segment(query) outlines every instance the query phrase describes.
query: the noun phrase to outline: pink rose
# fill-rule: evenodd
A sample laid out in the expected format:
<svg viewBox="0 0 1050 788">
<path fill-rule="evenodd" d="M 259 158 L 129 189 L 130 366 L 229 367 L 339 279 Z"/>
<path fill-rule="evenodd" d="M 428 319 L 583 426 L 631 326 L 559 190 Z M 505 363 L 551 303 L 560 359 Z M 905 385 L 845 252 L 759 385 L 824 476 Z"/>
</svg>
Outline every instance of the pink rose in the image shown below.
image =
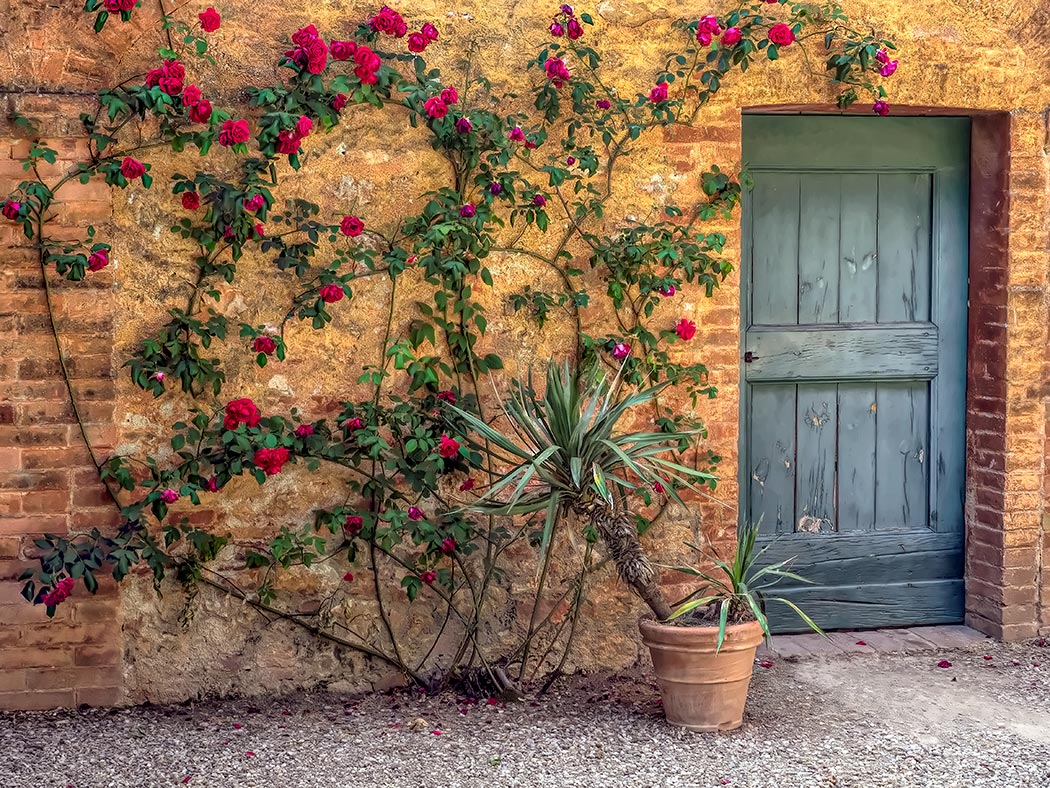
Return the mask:
<svg viewBox="0 0 1050 788">
<path fill-rule="evenodd" d="M 268 356 L 274 353 L 278 347 L 273 337 L 262 335 L 255 338 L 252 345 L 252 350 L 257 353 L 261 353 Z"/>
<path fill-rule="evenodd" d="M 568 21 L 566 30 L 569 38 L 572 40 L 576 40 L 582 37 L 584 31 L 582 27 L 576 19 L 573 18 Z"/>
<path fill-rule="evenodd" d="M 364 428 L 364 424 L 363 420 L 359 417 L 355 417 L 348 419 L 345 423 L 346 428 L 354 430 L 360 430 Z"/>
<path fill-rule="evenodd" d="M 261 194 L 256 194 L 251 197 L 243 199 L 243 206 L 246 211 L 256 212 L 265 206 L 265 197 Z"/>
<path fill-rule="evenodd" d="M 659 481 L 654 481 L 652 484 L 652 489 L 657 493 L 663 493 L 665 488 L 663 484 Z"/>
<path fill-rule="evenodd" d="M 649 96 L 650 101 L 654 103 L 659 103 L 667 100 L 668 94 L 668 86 L 666 82 L 659 82 L 652 89 Z"/>
<path fill-rule="evenodd" d="M 611 102 L 605 99 L 601 99 L 595 102 L 596 107 L 603 110 L 608 110 L 611 106 Z"/>
<path fill-rule="evenodd" d="M 441 91 L 440 96 L 441 100 L 445 102 L 448 105 L 453 105 L 458 103 L 459 95 L 457 89 L 453 86 L 448 86 Z"/>
<path fill-rule="evenodd" d="M 300 138 L 308 137 L 313 127 L 313 121 L 307 116 L 300 116 L 295 128 L 296 135 Z"/>
<path fill-rule="evenodd" d="M 207 33 L 211 33 L 219 29 L 221 22 L 221 16 L 214 8 L 210 7 L 198 15 L 202 30 Z"/>
<path fill-rule="evenodd" d="M 146 167 L 142 162 L 130 157 L 125 157 L 120 166 L 121 173 L 129 180 L 134 180 L 143 176 L 146 172 Z"/>
<path fill-rule="evenodd" d="M 357 46 L 354 42 L 342 41 L 332 41 L 329 46 L 330 52 L 334 60 L 343 61 L 348 60 L 353 56 Z"/>
<path fill-rule="evenodd" d="M 436 581 L 437 577 L 436 573 L 432 571 L 428 570 L 420 573 L 419 577 L 422 582 L 428 585 L 432 584 Z"/>
<path fill-rule="evenodd" d="M 627 357 L 631 355 L 631 350 L 630 346 L 624 343 L 616 343 L 612 350 L 612 354 L 615 359 L 620 360 L 626 359 Z"/>
<path fill-rule="evenodd" d="M 461 217 L 466 218 L 473 218 L 476 214 L 476 210 L 474 205 L 468 203 L 460 207 L 459 213 Z"/>
<path fill-rule="evenodd" d="M 742 39 L 742 33 L 740 29 L 735 27 L 731 27 L 726 30 L 722 36 L 722 43 L 726 46 L 733 46 L 739 43 Z"/>
<path fill-rule="evenodd" d="M 783 23 L 777 23 L 773 25 L 768 34 L 769 41 L 778 46 L 788 46 L 796 40 L 795 34 L 789 26 Z"/>
<path fill-rule="evenodd" d="M 422 519 L 424 515 L 421 509 L 417 507 L 413 506 L 408 508 L 407 513 L 408 518 L 413 521 L 418 521 Z"/>
<path fill-rule="evenodd" d="M 718 18 L 712 15 L 706 15 L 699 20 L 699 25 L 698 29 L 706 32 L 715 37 L 723 31 L 720 24 Z"/>
<path fill-rule="evenodd" d="M 883 48 L 877 52 L 876 57 L 877 62 L 881 64 L 885 64 L 889 62 L 889 54 L 887 49 Z"/>
<path fill-rule="evenodd" d="M 441 457 L 446 459 L 450 459 L 454 457 L 458 454 L 460 447 L 460 443 L 454 439 L 450 438 L 447 434 L 443 434 L 440 439 L 440 443 L 438 452 Z"/>
<path fill-rule="evenodd" d="M 879 100 L 874 103 L 873 108 L 874 115 L 885 116 L 889 114 L 890 108 L 887 102 L 883 100 Z"/>
<path fill-rule="evenodd" d="M 167 504 L 171 504 L 177 501 L 181 495 L 175 490 L 170 488 L 165 490 L 160 494 L 160 499 Z"/>
<path fill-rule="evenodd" d="M 344 216 L 340 225 L 340 230 L 345 236 L 352 237 L 357 237 L 363 232 L 364 224 L 362 220 L 356 216 Z"/>
<path fill-rule="evenodd" d="M 536 206 L 541 208 L 545 206 L 547 202 L 547 200 L 545 196 L 541 194 L 536 194 L 533 198 L 532 202 Z"/>
<path fill-rule="evenodd" d="M 898 65 L 898 61 L 893 60 L 883 65 L 880 70 L 880 75 L 884 77 L 889 77 L 893 75 L 897 69 Z"/>
<path fill-rule="evenodd" d="M 108 256 L 109 248 L 101 248 L 94 252 L 89 256 L 87 266 L 88 270 L 95 272 L 99 271 L 106 267 L 110 261 Z"/>
<path fill-rule="evenodd" d="M 438 38 L 438 31 L 434 25 L 430 23 L 424 23 L 422 26 L 420 31 L 426 39 L 430 42 L 436 41 Z"/>
<path fill-rule="evenodd" d="M 421 32 L 414 32 L 408 36 L 408 47 L 411 52 L 416 53 L 422 53 L 430 42 Z"/>
<path fill-rule="evenodd" d="M 319 296 L 323 302 L 330 304 L 342 300 L 345 294 L 341 285 L 333 284 L 328 284 L 321 287 L 319 291 Z"/>
<path fill-rule="evenodd" d="M 438 97 L 433 97 L 426 100 L 424 104 L 424 109 L 429 117 L 436 119 L 443 119 L 448 113 L 448 105 Z"/>
<path fill-rule="evenodd" d="M 3 203 L 3 207 L 0 211 L 5 218 L 14 221 L 20 218 L 22 209 L 22 204 L 19 202 L 10 200 Z"/>
<path fill-rule="evenodd" d="M 565 31 L 562 25 L 557 22 L 553 22 L 550 26 L 549 31 L 552 36 L 557 37 L 562 37 Z"/>
<path fill-rule="evenodd" d="M 212 112 L 212 106 L 209 100 L 202 98 L 199 102 L 190 107 L 189 114 L 190 119 L 197 123 L 207 123 L 210 119 Z"/>
<path fill-rule="evenodd" d="M 571 75 L 563 60 L 556 57 L 551 57 L 545 62 L 544 66 L 547 77 L 556 88 L 560 88 L 565 83 L 571 79 Z"/>
<path fill-rule="evenodd" d="M 693 338 L 696 332 L 696 323 L 685 318 L 681 318 L 675 326 L 675 332 L 681 340 L 687 341 Z"/>
<path fill-rule="evenodd" d="M 441 543 L 440 550 L 444 555 L 451 556 L 456 552 L 457 544 L 453 538 L 445 538 Z"/>
<path fill-rule="evenodd" d="M 672 284 L 673 285 L 665 285 L 660 287 L 658 291 L 659 294 L 664 297 L 670 297 L 675 295 L 676 291 L 676 287 Z"/>
<path fill-rule="evenodd" d="M 437 393 L 437 399 L 448 402 L 450 404 L 455 404 L 456 400 L 456 396 L 452 390 L 444 390 Z"/>
<path fill-rule="evenodd" d="M 472 132 L 472 123 L 467 117 L 460 117 L 455 124 L 456 131 L 462 134 L 466 134 Z"/>
<path fill-rule="evenodd" d="M 308 437 L 314 434 L 314 427 L 310 424 L 302 424 L 295 429 L 294 434 L 301 439 Z"/>
<path fill-rule="evenodd" d="M 255 427 L 259 425 L 261 418 L 261 414 L 254 402 L 248 398 L 241 398 L 229 402 L 225 408 L 224 427 L 228 430 L 236 429 L 242 423 L 250 427 Z"/>
<path fill-rule="evenodd" d="M 524 132 L 520 127 L 516 126 L 509 132 L 508 138 L 513 141 L 521 141 L 525 139 Z"/>
</svg>

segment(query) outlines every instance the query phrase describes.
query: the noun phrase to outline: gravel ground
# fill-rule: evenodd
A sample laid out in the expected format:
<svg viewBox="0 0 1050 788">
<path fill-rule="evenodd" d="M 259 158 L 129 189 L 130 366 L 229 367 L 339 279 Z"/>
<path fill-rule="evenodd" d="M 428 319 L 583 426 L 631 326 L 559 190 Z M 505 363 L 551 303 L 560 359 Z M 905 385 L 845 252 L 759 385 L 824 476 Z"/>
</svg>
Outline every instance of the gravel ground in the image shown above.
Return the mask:
<svg viewBox="0 0 1050 788">
<path fill-rule="evenodd" d="M 565 678 L 546 699 L 512 704 L 469 703 L 450 694 L 427 698 L 414 693 L 348 697 L 318 694 L 268 700 L 217 701 L 168 707 L 0 715 L 0 786 L 7 788 L 74 788 L 190 786 L 194 788 L 282 788 L 527 786 L 531 788 L 689 786 L 731 786 L 751 788 L 925 786 L 933 788 L 1050 786 L 1050 646 L 1012 646 L 988 642 L 985 650 L 893 655 L 864 654 L 793 662 L 778 659 L 768 668 L 757 667 L 744 728 L 731 734 L 701 735 L 670 728 L 663 721 L 651 679 L 637 674 Z"/>
</svg>

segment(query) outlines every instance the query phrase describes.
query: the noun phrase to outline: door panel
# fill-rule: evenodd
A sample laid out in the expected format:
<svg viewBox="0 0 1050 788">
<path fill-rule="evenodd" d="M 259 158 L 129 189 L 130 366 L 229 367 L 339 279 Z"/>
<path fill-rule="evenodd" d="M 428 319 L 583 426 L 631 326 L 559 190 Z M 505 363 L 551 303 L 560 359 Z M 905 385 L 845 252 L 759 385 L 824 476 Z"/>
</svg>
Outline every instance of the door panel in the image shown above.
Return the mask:
<svg viewBox="0 0 1050 788">
<path fill-rule="evenodd" d="M 745 116 L 744 145 L 756 182 L 745 203 L 744 347 L 741 454 L 742 521 L 759 521 L 768 562 L 796 556 L 796 570 L 815 584 L 777 589 L 801 604 L 825 628 L 956 622 L 962 619 L 962 523 L 969 126 L 965 119 Z M 771 608 L 771 623 L 782 632 L 800 628 L 799 619 Z"/>
</svg>

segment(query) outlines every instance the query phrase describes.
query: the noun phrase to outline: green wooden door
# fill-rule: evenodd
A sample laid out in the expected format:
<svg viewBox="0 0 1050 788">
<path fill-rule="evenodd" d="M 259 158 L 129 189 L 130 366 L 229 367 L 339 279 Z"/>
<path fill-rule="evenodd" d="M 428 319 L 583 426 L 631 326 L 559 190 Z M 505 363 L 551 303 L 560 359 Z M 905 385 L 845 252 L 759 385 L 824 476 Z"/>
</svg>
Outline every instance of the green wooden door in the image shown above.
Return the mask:
<svg viewBox="0 0 1050 788">
<path fill-rule="evenodd" d="M 741 429 L 741 520 L 760 523 L 768 562 L 797 555 L 795 570 L 814 584 L 782 589 L 825 628 L 852 628 L 959 622 L 963 617 L 963 522 L 969 124 L 967 119 L 785 116 L 744 116 L 744 151 L 755 178 L 744 211 L 744 351 Z M 779 632 L 804 629 L 795 615 L 771 604 L 771 622 Z"/>
</svg>

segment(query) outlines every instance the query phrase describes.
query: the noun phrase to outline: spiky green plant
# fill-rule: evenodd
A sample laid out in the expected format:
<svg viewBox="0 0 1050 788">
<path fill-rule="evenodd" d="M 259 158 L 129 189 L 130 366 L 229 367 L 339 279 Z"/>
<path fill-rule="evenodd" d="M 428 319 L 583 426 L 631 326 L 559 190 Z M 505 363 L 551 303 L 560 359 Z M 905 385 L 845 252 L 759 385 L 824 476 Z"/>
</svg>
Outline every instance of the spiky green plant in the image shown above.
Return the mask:
<svg viewBox="0 0 1050 788">
<path fill-rule="evenodd" d="M 619 429 L 634 410 L 653 401 L 664 385 L 644 388 L 622 396 L 620 375 L 581 386 L 567 364 L 560 367 L 552 364 L 547 372 L 544 396 L 536 395 L 531 374 L 526 382 L 512 381 L 512 390 L 503 407 L 507 423 L 506 432 L 457 407 L 456 413 L 476 433 L 475 444 L 488 443 L 486 450 L 505 470 L 470 509 L 491 514 L 518 515 L 545 512 L 540 550 L 547 559 L 557 523 L 570 511 L 586 520 L 604 543 L 623 581 L 647 603 L 659 620 L 667 619 L 672 611 L 659 589 L 655 571 L 640 544 L 636 520 L 625 503 L 631 492 L 659 484 L 671 499 L 682 504 L 678 489 L 715 485 L 715 477 L 708 471 L 689 467 L 676 460 L 677 455 L 696 441 L 697 431 L 630 432 Z"/>
<path fill-rule="evenodd" d="M 670 618 L 674 619 L 699 609 L 717 607 L 719 628 L 717 647 L 722 647 L 728 622 L 753 618 L 757 620 L 768 639 L 771 635 L 765 611 L 766 602 L 779 602 L 791 608 L 813 630 L 822 633 L 820 627 L 792 601 L 782 597 L 770 597 L 766 593 L 784 579 L 805 583 L 811 582 L 786 568 L 793 558 L 763 566 L 760 560 L 770 544 L 756 551 L 759 528 L 756 523 L 745 527 L 740 531 L 736 552 L 732 562 L 724 561 L 712 546 L 710 559 L 721 572 L 721 576 L 691 567 L 675 567 L 676 571 L 701 579 L 705 583 L 678 604 Z M 694 545 L 688 545 L 701 553 L 705 552 Z"/>
</svg>

